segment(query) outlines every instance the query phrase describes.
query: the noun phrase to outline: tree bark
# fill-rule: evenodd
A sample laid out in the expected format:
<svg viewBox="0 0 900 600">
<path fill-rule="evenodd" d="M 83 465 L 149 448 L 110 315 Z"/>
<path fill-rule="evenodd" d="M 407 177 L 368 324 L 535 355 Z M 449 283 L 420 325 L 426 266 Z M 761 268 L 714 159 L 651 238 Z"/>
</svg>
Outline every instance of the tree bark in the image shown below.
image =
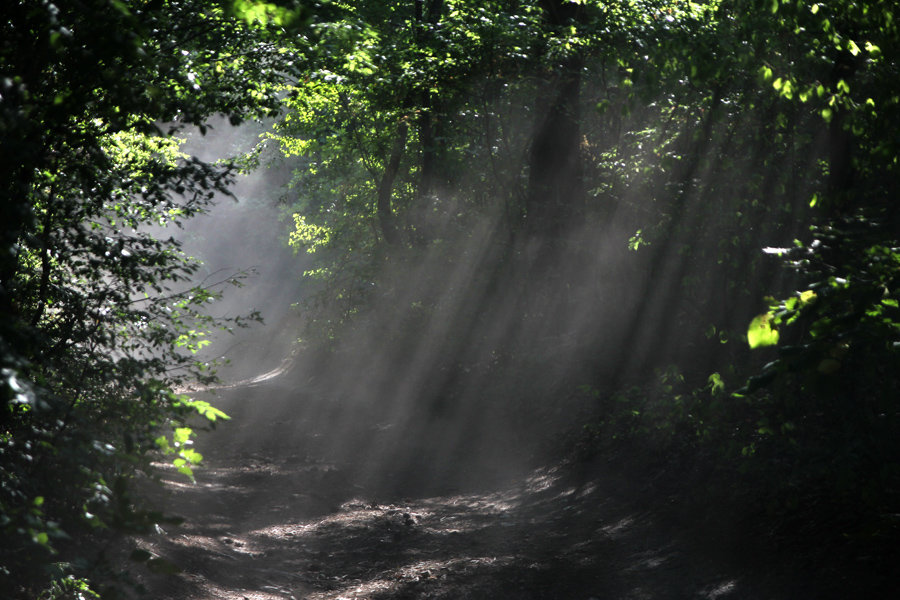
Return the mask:
<svg viewBox="0 0 900 600">
<path fill-rule="evenodd" d="M 584 64 L 581 56 L 575 55 L 562 60 L 538 97 L 537 107 L 545 107 L 537 117 L 529 158 L 529 179 L 526 197 L 526 230 L 530 235 L 545 236 L 552 240 L 561 235 L 582 211 L 584 201 L 583 182 L 583 171 L 580 154 L 580 116 L 581 72 Z M 543 0 L 541 4 L 548 27 L 557 28 L 580 18 L 579 5 L 563 0 Z"/>
<path fill-rule="evenodd" d="M 429 198 L 434 192 L 435 185 L 439 175 L 438 171 L 440 152 L 437 140 L 437 126 L 433 96 L 426 85 L 418 94 L 418 113 L 417 124 L 421 152 L 420 173 L 416 194 L 416 208 L 427 215 Z M 426 44 L 432 35 L 432 28 L 438 24 L 445 0 L 429 0 L 426 7 L 426 0 L 416 0 L 416 44 Z M 421 244 L 425 242 L 428 236 L 424 223 L 420 223 L 414 242 Z"/>
<path fill-rule="evenodd" d="M 849 195 L 855 184 L 855 171 L 853 162 L 854 138 L 847 126 L 848 111 L 839 105 L 834 111 L 832 119 L 829 123 L 827 140 L 828 176 L 826 183 L 826 192 L 830 201 L 839 212 L 852 210 L 852 200 Z M 852 85 L 858 66 L 857 60 L 847 51 L 841 51 L 829 76 L 831 89 L 835 88 L 842 79 Z"/>
<path fill-rule="evenodd" d="M 408 125 L 405 118 L 400 121 L 394 143 L 377 190 L 377 204 L 376 209 L 379 222 L 384 238 L 388 245 L 397 245 L 401 241 L 396 225 L 391 202 L 393 185 L 397 175 L 405 147 L 408 135 Z"/>
</svg>

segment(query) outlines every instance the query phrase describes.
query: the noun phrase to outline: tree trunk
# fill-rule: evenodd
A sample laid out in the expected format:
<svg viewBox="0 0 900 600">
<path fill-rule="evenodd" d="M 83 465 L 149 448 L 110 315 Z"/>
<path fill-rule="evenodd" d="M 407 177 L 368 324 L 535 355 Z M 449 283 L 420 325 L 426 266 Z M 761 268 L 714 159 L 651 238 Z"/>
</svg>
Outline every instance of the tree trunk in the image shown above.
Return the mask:
<svg viewBox="0 0 900 600">
<path fill-rule="evenodd" d="M 390 245 L 397 245 L 401 240 L 397 229 L 391 204 L 393 185 L 397 175 L 405 147 L 408 135 L 408 127 L 405 117 L 400 122 L 391 153 L 386 163 L 377 191 L 377 202 L 376 209 L 379 222 L 385 241 Z"/>
<path fill-rule="evenodd" d="M 430 207 L 430 197 L 434 192 L 438 175 L 440 151 L 437 140 L 435 110 L 434 101 L 427 85 L 419 91 L 417 100 L 418 106 L 417 126 L 421 152 L 420 174 L 416 194 L 416 209 L 427 215 Z M 416 0 L 416 44 L 426 44 L 433 34 L 433 29 L 439 21 L 444 4 L 444 0 L 431 0 L 426 4 L 425 0 Z M 413 242 L 422 244 L 427 240 L 428 236 L 426 223 L 422 222 Z"/>
<path fill-rule="evenodd" d="M 576 55 L 563 59 L 540 94 L 537 103 L 539 110 L 529 156 L 529 180 L 526 198 L 526 230 L 530 235 L 554 239 L 559 237 L 582 211 L 583 201 L 583 171 L 580 154 L 580 117 L 579 110 L 583 59 Z M 579 18 L 579 5 L 561 0 L 545 0 L 541 2 L 547 27 L 557 28 Z"/>
</svg>

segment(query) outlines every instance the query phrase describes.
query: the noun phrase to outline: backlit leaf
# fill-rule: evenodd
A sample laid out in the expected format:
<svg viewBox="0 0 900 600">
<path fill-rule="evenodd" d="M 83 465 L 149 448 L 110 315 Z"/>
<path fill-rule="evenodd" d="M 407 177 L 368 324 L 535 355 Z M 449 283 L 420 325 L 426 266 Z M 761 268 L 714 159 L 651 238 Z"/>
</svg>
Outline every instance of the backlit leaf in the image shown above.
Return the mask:
<svg viewBox="0 0 900 600">
<path fill-rule="evenodd" d="M 748 343 L 751 348 L 755 348 L 776 345 L 779 340 L 779 334 L 777 330 L 773 328 L 771 322 L 773 317 L 771 313 L 766 313 L 756 316 L 751 322 L 747 334 Z"/>
</svg>

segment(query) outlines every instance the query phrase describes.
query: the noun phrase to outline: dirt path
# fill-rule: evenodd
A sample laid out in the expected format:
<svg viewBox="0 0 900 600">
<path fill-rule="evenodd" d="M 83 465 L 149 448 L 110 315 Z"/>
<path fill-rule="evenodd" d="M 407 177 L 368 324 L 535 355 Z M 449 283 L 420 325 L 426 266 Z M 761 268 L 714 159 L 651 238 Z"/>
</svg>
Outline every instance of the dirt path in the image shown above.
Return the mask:
<svg viewBox="0 0 900 600">
<path fill-rule="evenodd" d="M 509 478 L 469 484 L 461 477 L 443 485 L 417 485 L 416 473 L 406 473 L 387 483 L 375 481 L 345 460 L 335 459 L 325 431 L 317 431 L 309 411 L 277 412 L 265 400 L 286 392 L 264 385 L 227 391 L 220 401 L 237 419 L 200 444 L 208 456 L 193 485 L 174 473 L 165 481 L 169 512 L 186 516 L 187 522 L 162 536 L 138 541 L 141 547 L 179 566 L 182 573 L 144 576 L 150 597 L 160 600 L 280 600 L 464 598 L 570 599 L 725 598 L 798 597 L 764 592 L 765 581 L 732 563 L 726 552 L 708 548 L 700 552 L 692 536 L 659 526 L 653 512 L 635 509 L 618 492 L 628 479 L 593 476 L 579 481 L 559 470 L 538 469 Z"/>
</svg>

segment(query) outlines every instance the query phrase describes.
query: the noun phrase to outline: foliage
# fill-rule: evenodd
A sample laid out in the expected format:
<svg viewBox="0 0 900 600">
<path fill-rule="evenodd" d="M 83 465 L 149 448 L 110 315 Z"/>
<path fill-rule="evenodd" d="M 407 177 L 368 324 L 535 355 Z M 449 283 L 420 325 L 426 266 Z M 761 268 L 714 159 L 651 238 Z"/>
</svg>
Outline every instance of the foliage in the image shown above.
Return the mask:
<svg viewBox="0 0 900 600">
<path fill-rule="evenodd" d="M 819 183 L 805 194 L 815 211 L 809 231 L 785 248 L 766 248 L 795 273 L 800 290 L 770 300 L 770 310 L 762 317 L 774 327 L 775 356 L 738 392 L 758 398 L 761 428 L 766 434 L 758 449 L 766 458 L 791 457 L 792 468 L 770 469 L 768 477 L 782 493 L 779 502 L 795 507 L 817 495 L 822 512 L 838 509 L 844 533 L 856 542 L 894 535 L 897 528 L 883 517 L 895 505 L 900 484 L 896 470 L 898 421 L 895 393 L 897 366 L 897 210 L 890 198 L 896 197 L 896 154 L 893 141 L 882 133 L 897 126 L 896 97 L 885 89 L 886 82 L 897 75 L 897 63 L 885 57 L 900 42 L 893 8 L 881 3 L 835 3 L 825 6 L 791 2 L 771 5 L 780 25 L 795 30 L 789 49 L 760 67 L 760 83 L 773 89 L 785 110 L 820 118 L 825 134 L 825 153 L 818 162 Z M 846 523 L 849 507 L 858 514 L 854 524 Z"/>
<path fill-rule="evenodd" d="M 0 134 L 2 138 L 0 214 L 0 399 L 0 536 L 0 584 L 4 597 L 36 597 L 42 588 L 46 597 L 91 596 L 103 583 L 90 581 L 102 565 L 99 542 L 111 532 L 149 531 L 164 516 L 141 507 L 129 490 L 135 477 L 150 473 L 151 458 L 166 453 L 184 474 L 202 458 L 191 447 L 190 416 L 199 414 L 211 423 L 225 414 L 175 391 L 183 382 L 213 380 L 215 370 L 193 358 L 210 328 L 239 326 L 244 319 L 217 320 L 206 315 L 225 281 L 200 287 L 189 282 L 198 268 L 166 231 L 204 210 L 217 193 L 227 193 L 233 167 L 207 165 L 180 153 L 172 131 L 189 124 L 205 129 L 204 120 L 215 111 L 230 115 L 232 122 L 277 110 L 276 85 L 289 55 L 267 40 L 264 26 L 252 28 L 226 15 L 228 4 L 196 2 L 128 2 L 93 0 L 81 3 L 15 2 L 6 7 L 0 30 Z M 171 123 L 168 134 L 160 129 L 163 122 Z"/>
<path fill-rule="evenodd" d="M 723 493 L 752 495 L 781 517 L 819 495 L 813 510 L 859 508 L 858 521 L 836 529 L 850 536 L 896 510 L 898 328 L 897 139 L 898 19 L 890 3 L 784 0 L 603 2 L 424 0 L 306 5 L 294 2 L 92 2 L 71 7 L 20 1 L 2 26 L 2 229 L 0 235 L 3 385 L 1 527 L 26 553 L 4 553 L 4 566 L 46 555 L 79 528 L 146 526 L 154 517 L 130 509 L 124 485 L 151 451 L 168 455 L 185 474 L 200 458 L 190 445 L 188 414 L 224 418 L 213 408 L 174 392 L 181 378 L 213 376 L 193 355 L 214 323 L 203 310 L 217 295 L 208 289 L 179 290 L 196 270 L 174 243 L 142 232 L 190 218 L 229 183 L 231 167 L 213 168 L 180 155 L 177 141 L 161 135 L 160 122 L 198 125 L 217 111 L 239 120 L 265 114 L 279 119 L 263 138 L 297 168 L 287 197 L 291 246 L 309 260 L 307 308 L 319 339 L 338 341 L 360 322 L 372 323 L 387 364 L 419 369 L 403 382 L 430 412 L 460 401 L 473 389 L 490 391 L 477 399 L 485 413 L 503 414 L 533 436 L 552 435 L 546 416 L 567 413 L 568 392 L 582 381 L 596 412 L 588 431 L 610 451 L 621 443 L 656 453 L 655 461 L 677 456 L 723 478 Z M 52 480 L 72 492 L 58 498 L 45 491 Z"/>
<path fill-rule="evenodd" d="M 858 214 L 812 230 L 814 240 L 808 245 L 799 243 L 780 253 L 788 265 L 802 273 L 806 289 L 774 304 L 766 317 L 783 331 L 783 343 L 778 346 L 776 356 L 738 392 L 747 394 L 761 389 L 762 420 L 768 439 L 765 444 L 768 453 L 795 456 L 793 472 L 787 477 L 793 488 L 788 498 L 795 504 L 805 494 L 826 492 L 830 502 L 842 507 L 853 507 L 871 519 L 883 518 L 900 490 L 900 472 L 894 466 L 900 458 L 900 447 L 897 443 L 898 419 L 895 389 L 898 384 L 900 315 L 897 309 L 897 241 L 884 235 L 884 224 Z M 893 526 L 883 522 L 877 528 L 889 532 Z"/>
<path fill-rule="evenodd" d="M 288 94 L 286 115 L 267 138 L 298 164 L 290 198 L 295 227 L 292 237 L 295 248 L 314 250 L 317 263 L 306 275 L 318 283 L 317 310 L 307 311 L 327 331 L 391 292 L 380 272 L 390 263 L 412 262 L 439 252 L 445 263 L 457 264 L 451 249 L 477 243 L 483 221 L 495 222 L 495 243 L 504 245 L 524 229 L 528 211 L 537 212 L 529 178 L 539 162 L 528 150 L 552 103 L 555 87 L 574 62 L 584 60 L 597 75 L 590 81 L 604 84 L 605 90 L 590 90 L 591 105 L 595 93 L 605 94 L 623 110 L 631 97 L 617 93 L 626 61 L 637 60 L 645 32 L 655 27 L 643 2 L 627 6 L 599 4 L 578 8 L 571 19 L 554 23 L 542 2 L 439 2 L 334 6 L 317 18 L 304 51 L 308 57 Z M 603 145 L 614 146 L 608 116 L 586 110 L 582 129 L 600 137 Z M 608 153 L 596 170 L 615 171 L 623 159 Z M 607 214 L 612 203 L 598 197 L 595 212 Z M 430 301 L 419 297 L 404 304 Z M 665 2 L 650 11 L 660 13 Z"/>
<path fill-rule="evenodd" d="M 746 511 L 760 505 L 772 531 L 819 541 L 832 548 L 839 539 L 863 555 L 890 544 L 899 535 L 892 515 L 898 499 L 897 345 L 897 264 L 896 153 L 889 131 L 897 127 L 896 97 L 889 83 L 896 75 L 897 63 L 886 57 L 899 39 L 893 8 L 883 3 L 812 3 L 786 1 L 730 3 L 715 7 L 708 21 L 672 20 L 689 38 L 669 34 L 659 40 L 666 51 L 649 57 L 663 61 L 646 84 L 666 99 L 655 100 L 673 119 L 631 136 L 651 152 L 625 154 L 639 168 L 653 153 L 662 159 L 651 185 L 655 223 L 643 223 L 631 241 L 633 249 L 649 254 L 656 277 L 668 274 L 663 257 L 675 251 L 696 261 L 712 254 L 720 267 L 704 278 L 681 279 L 680 292 L 663 305 L 667 321 L 697 332 L 698 313 L 712 341 L 725 341 L 717 357 L 697 367 L 698 353 L 691 353 L 682 391 L 661 391 L 653 382 L 608 392 L 594 391 L 600 415 L 587 430 L 596 447 L 612 448 L 611 437 L 637 440 L 624 445 L 649 461 L 678 465 L 680 456 L 703 473 L 702 482 L 719 482 L 721 493 Z M 752 319 L 754 305 L 765 294 L 770 310 Z M 603 188 L 617 194 L 642 182 L 631 173 L 626 186 Z M 701 309 L 679 314 L 677 306 L 685 301 Z M 713 289 L 718 300 L 719 308 L 703 303 Z M 733 341 L 746 338 L 751 356 Z M 773 269 L 780 263 L 790 268 L 786 277 Z M 689 201 L 693 197 L 703 198 L 705 207 Z M 721 308 L 741 317 L 727 319 Z M 620 156 L 626 144 L 612 150 Z"/>
<path fill-rule="evenodd" d="M 322 261 L 308 273 L 323 280 L 324 305 L 337 310 L 328 331 L 376 305 L 405 314 L 413 332 L 442 317 L 455 319 L 440 344 L 449 357 L 443 371 L 476 372 L 482 343 L 545 394 L 533 373 L 551 371 L 569 347 L 598 349 L 592 359 L 600 435 L 695 458 L 742 494 L 763 497 L 774 515 L 797 509 L 817 494 L 828 499 L 808 506 L 864 506 L 857 524 L 885 513 L 896 499 L 896 407 L 892 397 L 896 367 L 897 140 L 885 133 L 897 129 L 897 21 L 890 3 L 745 0 L 740 2 L 512 3 L 437 2 L 342 8 L 321 22 L 312 68 L 296 80 L 284 119 L 270 138 L 298 162 L 293 242 Z M 561 252 L 530 237 L 537 233 L 565 237 L 544 205 L 564 179 L 581 179 L 562 194 L 587 237 L 613 236 L 612 221 L 632 227 L 620 245 L 635 252 L 607 255 L 647 281 L 634 306 L 616 312 L 616 295 L 584 281 L 607 276 L 611 270 L 590 266 L 589 250 Z M 426 255 L 439 273 L 461 264 L 484 216 L 496 220 L 490 243 L 502 247 L 472 269 L 462 290 L 423 277 L 417 295 L 396 295 L 384 265 L 414 265 Z M 566 331 L 562 316 L 591 304 L 605 307 L 590 316 L 622 315 L 617 339 L 590 340 L 591 332 Z M 541 127 L 548 122 L 574 127 L 580 142 L 574 171 L 554 161 L 567 150 Z M 532 416 L 545 413 L 512 387 L 509 401 Z M 515 341 L 492 339 L 487 332 L 511 321 Z M 478 299 L 475 307 L 447 308 L 459 296 Z M 670 372 L 649 374 L 670 363 L 677 366 L 677 387 Z M 544 255 L 548 270 L 534 269 L 532 255 Z M 770 311 L 757 315 L 763 297 L 770 298 Z M 506 290 L 486 301 L 483 289 Z M 553 153 L 535 151 L 547 139 Z M 781 271 L 773 253 L 793 269 Z"/>
<path fill-rule="evenodd" d="M 896 142 L 883 134 L 897 124 L 897 99 L 889 84 L 896 76 L 897 26 L 892 8 L 884 3 L 773 1 L 738 2 L 518 3 L 419 2 L 359 7 L 337 6 L 321 18 L 305 69 L 290 92 L 286 116 L 270 137 L 288 156 L 298 156 L 293 244 L 316 254 L 321 262 L 307 273 L 323 281 L 324 304 L 337 312 L 327 329 L 391 294 L 382 265 L 438 252 L 445 264 L 458 264 L 455 256 L 482 216 L 499 219 L 497 244 L 517 240 L 535 207 L 535 170 L 542 165 L 533 152 L 562 82 L 578 73 L 577 125 L 587 201 L 580 213 L 587 232 L 603 232 L 614 215 L 635 225 L 623 243 L 638 252 L 624 263 L 651 282 L 626 319 L 625 344 L 610 371 L 621 377 L 630 362 L 636 379 L 690 351 L 691 365 L 681 365 L 692 387 L 706 386 L 710 372 L 727 373 L 732 383 L 755 371 L 757 359 L 738 341 L 749 334 L 750 347 L 763 349 L 785 343 L 786 321 L 822 309 L 815 329 L 836 328 L 838 304 L 819 298 L 820 289 L 803 288 L 747 327 L 760 299 L 810 284 L 811 272 L 801 267 L 785 277 L 760 245 L 785 246 L 806 235 L 812 222 L 825 231 L 858 209 L 867 210 L 874 237 L 861 256 L 882 258 L 894 244 L 887 235 L 897 220 L 888 198 L 896 194 Z M 493 285 L 552 296 L 588 286 L 562 278 L 547 290 L 508 279 L 509 269 L 487 274 L 476 269 L 472 289 L 493 278 Z M 650 350 L 630 346 L 649 323 L 664 322 L 674 334 L 659 336 Z M 442 299 L 404 298 L 396 310 L 439 315 Z M 839 362 L 816 344 L 802 352 L 826 372 Z M 524 354 L 553 355 L 554 349 L 527 345 L 509 350 L 525 362 Z M 750 384 L 753 389 L 786 367 L 776 359 Z M 511 251 L 491 254 L 513 262 L 528 255 L 514 242 Z M 522 321 L 546 317 L 512 302 Z M 889 294 L 869 322 L 892 311 Z M 891 329 L 887 323 L 871 337 L 887 343 Z M 586 260 L 575 253 L 560 258 L 560 263 Z M 849 284 L 862 297 L 873 290 Z M 613 379 L 603 389 L 631 384 Z"/>
</svg>

